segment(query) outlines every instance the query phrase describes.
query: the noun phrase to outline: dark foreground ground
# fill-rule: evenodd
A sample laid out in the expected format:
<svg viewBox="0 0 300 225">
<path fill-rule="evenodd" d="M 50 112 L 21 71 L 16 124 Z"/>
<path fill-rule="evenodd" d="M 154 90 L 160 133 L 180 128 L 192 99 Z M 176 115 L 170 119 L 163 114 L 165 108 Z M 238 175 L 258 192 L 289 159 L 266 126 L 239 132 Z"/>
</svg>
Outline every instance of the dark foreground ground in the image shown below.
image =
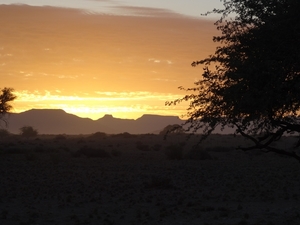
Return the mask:
<svg viewBox="0 0 300 225">
<path fill-rule="evenodd" d="M 183 155 L 177 145 L 187 143 L 184 136 L 171 136 L 165 142 L 161 136 L 153 135 L 142 135 L 134 136 L 126 134 L 106 137 L 99 134 L 92 136 L 39 136 L 38 138 L 24 139 L 18 136 L 2 138 L 0 160 L 0 224 L 6 225 L 89 224 L 111 224 L 122 225 L 132 224 L 209 225 L 228 224 L 236 225 L 265 224 L 269 225 L 300 224 L 300 165 L 296 160 L 268 153 L 263 155 L 258 152 L 247 153 L 237 150 L 233 147 L 247 142 L 240 137 L 214 135 L 201 146 L 201 153 L 190 153 L 193 139 L 184 146 Z M 277 144 L 283 146 L 293 138 L 286 138 Z"/>
</svg>

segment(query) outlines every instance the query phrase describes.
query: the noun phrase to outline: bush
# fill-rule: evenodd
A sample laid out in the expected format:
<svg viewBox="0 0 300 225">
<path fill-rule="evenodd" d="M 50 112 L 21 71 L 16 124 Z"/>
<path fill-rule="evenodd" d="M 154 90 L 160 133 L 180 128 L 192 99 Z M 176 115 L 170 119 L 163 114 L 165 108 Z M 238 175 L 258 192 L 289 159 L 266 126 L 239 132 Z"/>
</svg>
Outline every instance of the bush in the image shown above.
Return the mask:
<svg viewBox="0 0 300 225">
<path fill-rule="evenodd" d="M 168 159 L 175 160 L 179 160 L 183 158 L 183 146 L 178 144 L 177 145 L 173 144 L 170 145 L 165 147 L 165 153 L 168 158 Z"/>
<path fill-rule="evenodd" d="M 148 145 L 144 144 L 140 141 L 136 142 L 136 147 L 138 150 L 145 151 L 149 151 L 150 150 Z"/>
<path fill-rule="evenodd" d="M 11 154 L 22 154 L 26 153 L 26 150 L 22 148 L 16 147 L 13 147 L 5 149 L 4 153 Z"/>
<path fill-rule="evenodd" d="M 197 148 L 194 148 L 187 153 L 186 158 L 193 160 L 210 160 L 214 158 L 205 150 L 199 147 L 195 147 Z"/>
<path fill-rule="evenodd" d="M 36 161 L 38 158 L 37 154 L 32 152 L 26 152 L 25 157 L 27 161 Z"/>
<path fill-rule="evenodd" d="M 82 155 L 83 155 L 90 158 L 98 157 L 101 158 L 105 158 L 110 157 L 110 154 L 106 151 L 102 149 L 97 149 L 86 146 L 83 147 L 79 149 L 81 150 L 76 151 L 73 155 L 74 157 L 78 157 Z"/>
<path fill-rule="evenodd" d="M 66 135 L 60 134 L 58 136 L 57 134 L 54 138 L 55 141 L 62 141 L 67 139 Z"/>
<path fill-rule="evenodd" d="M 160 144 L 156 144 L 152 146 L 152 150 L 155 151 L 159 151 L 160 150 L 162 146 Z"/>
<path fill-rule="evenodd" d="M 24 126 L 20 128 L 20 132 L 21 136 L 28 138 L 31 137 L 36 137 L 38 135 L 38 131 L 33 128 L 34 127 L 28 126 Z"/>
<path fill-rule="evenodd" d="M 51 153 L 50 155 L 50 159 L 53 164 L 58 164 L 61 160 L 61 154 L 57 153 Z"/>
<path fill-rule="evenodd" d="M 103 132 L 97 132 L 95 133 L 90 136 L 89 137 L 89 138 L 96 139 L 103 139 L 107 137 L 107 134 Z"/>
<path fill-rule="evenodd" d="M 0 129 L 0 138 L 9 136 L 11 134 L 5 129 Z"/>
<path fill-rule="evenodd" d="M 86 143 L 86 140 L 85 139 L 81 137 L 81 139 L 80 137 L 77 141 L 78 144 Z"/>
<path fill-rule="evenodd" d="M 38 145 L 33 148 L 33 151 L 36 153 L 44 153 L 45 151 L 45 149 L 43 144 L 40 144 Z"/>
<path fill-rule="evenodd" d="M 116 134 L 112 137 L 123 138 L 132 138 L 136 136 L 127 132 L 123 132 L 123 133 Z"/>
</svg>

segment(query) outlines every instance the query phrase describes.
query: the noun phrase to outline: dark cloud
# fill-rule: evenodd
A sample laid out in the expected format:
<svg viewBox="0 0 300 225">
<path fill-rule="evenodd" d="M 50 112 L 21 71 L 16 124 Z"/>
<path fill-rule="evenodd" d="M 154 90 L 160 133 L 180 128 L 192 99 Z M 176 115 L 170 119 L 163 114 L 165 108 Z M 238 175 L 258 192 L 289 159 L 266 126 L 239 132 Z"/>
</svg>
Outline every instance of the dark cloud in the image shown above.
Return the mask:
<svg viewBox="0 0 300 225">
<path fill-rule="evenodd" d="M 119 14 L 125 14 L 137 16 L 156 17 L 177 17 L 182 15 L 177 13 L 176 13 L 173 11 L 165 9 L 156 8 L 144 7 L 126 6 L 115 6 L 111 8 Z"/>
</svg>

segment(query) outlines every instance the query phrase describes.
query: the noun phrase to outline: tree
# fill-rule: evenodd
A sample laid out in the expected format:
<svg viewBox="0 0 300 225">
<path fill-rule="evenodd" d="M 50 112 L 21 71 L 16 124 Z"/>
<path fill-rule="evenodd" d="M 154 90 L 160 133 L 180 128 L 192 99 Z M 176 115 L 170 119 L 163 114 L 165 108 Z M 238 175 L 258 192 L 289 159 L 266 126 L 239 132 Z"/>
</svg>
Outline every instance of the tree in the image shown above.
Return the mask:
<svg viewBox="0 0 300 225">
<path fill-rule="evenodd" d="M 20 128 L 20 132 L 21 136 L 28 138 L 37 136 L 38 135 L 38 131 L 32 127 L 30 126 L 24 126 Z"/>
<path fill-rule="evenodd" d="M 192 66 L 203 65 L 202 78 L 195 83 L 195 87 L 189 88 L 178 87 L 182 90 L 189 92 L 186 96 L 171 102 L 166 102 L 167 105 L 175 105 L 183 101 L 188 101 L 187 117 L 188 131 L 195 132 L 203 128 L 202 141 L 212 133 L 217 126 L 227 126 L 236 128 L 236 133 L 248 138 L 254 143 L 251 147 L 239 147 L 244 150 L 259 149 L 286 155 L 293 157 L 300 161 L 300 156 L 295 151 L 300 145 L 300 136 L 291 150 L 275 148 L 273 143 L 285 134 L 300 134 L 300 13 L 300 0 L 223 0 L 224 9 L 216 9 L 206 14 L 215 13 L 222 15 L 215 24 L 222 35 L 213 37 L 213 41 L 221 44 L 216 48 L 215 53 L 202 60 L 193 62 Z"/>
<path fill-rule="evenodd" d="M 0 121 L 4 122 L 5 124 L 6 125 L 7 125 L 7 121 L 4 118 L 4 116 L 12 109 L 12 105 L 11 107 L 10 102 L 16 99 L 16 97 L 13 93 L 14 90 L 12 88 L 8 88 L 4 87 L 0 92 Z"/>
<path fill-rule="evenodd" d="M 172 124 L 174 125 L 167 125 L 162 131 L 161 130 L 159 134 L 161 135 L 165 135 L 165 136 L 169 134 L 180 134 L 184 133 L 184 130 L 181 125 L 177 124 Z"/>
</svg>

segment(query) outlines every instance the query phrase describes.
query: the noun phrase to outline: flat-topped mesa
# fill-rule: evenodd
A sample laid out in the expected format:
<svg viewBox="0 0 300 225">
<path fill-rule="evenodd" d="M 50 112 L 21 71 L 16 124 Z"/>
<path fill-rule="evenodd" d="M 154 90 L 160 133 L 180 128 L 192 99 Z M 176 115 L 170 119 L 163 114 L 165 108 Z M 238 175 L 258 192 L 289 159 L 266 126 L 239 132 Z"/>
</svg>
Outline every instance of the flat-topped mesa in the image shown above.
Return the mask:
<svg viewBox="0 0 300 225">
<path fill-rule="evenodd" d="M 171 119 L 177 119 L 181 120 L 178 116 L 164 115 L 147 114 L 146 114 L 143 115 L 139 118 L 137 119 L 147 119 L 156 118 L 160 117 L 158 118 Z"/>
<path fill-rule="evenodd" d="M 64 114 L 70 114 L 66 112 L 62 109 L 31 109 L 26 111 L 22 112 L 24 113 L 33 114 L 35 113 L 40 114 L 40 113 L 47 114 L 53 114 L 51 115 L 57 114 L 55 115 Z"/>
<path fill-rule="evenodd" d="M 109 114 L 105 114 L 102 118 L 99 119 L 114 119 L 113 115 Z"/>
</svg>

